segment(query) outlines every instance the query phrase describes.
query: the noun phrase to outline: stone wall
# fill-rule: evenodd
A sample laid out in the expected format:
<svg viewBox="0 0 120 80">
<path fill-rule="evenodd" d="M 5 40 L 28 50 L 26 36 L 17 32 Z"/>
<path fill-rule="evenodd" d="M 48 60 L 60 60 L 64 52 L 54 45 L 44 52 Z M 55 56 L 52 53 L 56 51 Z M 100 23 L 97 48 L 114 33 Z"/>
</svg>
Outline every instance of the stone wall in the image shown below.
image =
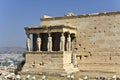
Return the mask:
<svg viewBox="0 0 120 80">
<path fill-rule="evenodd" d="M 36 73 L 49 72 L 47 73 L 51 72 L 56 73 L 54 72 L 61 73 L 67 73 L 71 72 L 78 71 L 78 68 L 74 68 L 74 65 L 70 62 L 72 62 L 71 59 L 72 52 L 64 51 L 66 52 L 60 51 L 49 52 L 45 51 L 39 52 L 33 51 L 35 52 L 26 52 L 26 62 L 22 70 L 22 73 L 26 72 L 24 73 L 31 72 L 29 73 L 34 72 Z"/>
<path fill-rule="evenodd" d="M 30 67 L 31 68 L 33 64 L 37 65 L 35 66 L 39 68 L 41 67 L 52 68 L 54 68 L 58 67 L 56 68 L 60 67 L 60 63 L 62 66 L 63 60 L 63 54 L 58 52 L 52 52 L 54 53 L 46 52 L 26 52 L 26 62 L 28 66 L 28 69 Z M 54 64 L 54 67 L 53 66 Z"/>
<path fill-rule="evenodd" d="M 77 35 L 77 42 L 75 50 L 76 50 L 75 52 L 77 55 L 78 63 L 114 63 L 119 64 L 120 62 L 120 36 L 120 12 L 115 12 L 111 13 L 102 13 L 98 14 L 84 15 L 73 16 L 57 17 L 53 18 L 41 19 L 41 23 L 42 27 L 44 25 L 71 25 L 77 27 L 78 33 L 77 31 L 76 37 Z"/>
</svg>

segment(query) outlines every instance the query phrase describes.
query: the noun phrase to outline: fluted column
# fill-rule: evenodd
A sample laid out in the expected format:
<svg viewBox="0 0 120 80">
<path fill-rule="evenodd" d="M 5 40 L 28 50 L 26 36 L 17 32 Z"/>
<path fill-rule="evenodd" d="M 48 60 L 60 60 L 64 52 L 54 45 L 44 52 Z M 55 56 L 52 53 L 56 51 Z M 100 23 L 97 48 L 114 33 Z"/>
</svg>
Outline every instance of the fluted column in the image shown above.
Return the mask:
<svg viewBox="0 0 120 80">
<path fill-rule="evenodd" d="M 60 43 L 60 51 L 64 51 L 65 49 L 65 40 L 64 33 L 61 34 Z"/>
<path fill-rule="evenodd" d="M 27 52 L 28 51 L 30 51 L 30 43 L 31 41 L 30 36 L 31 35 L 27 34 L 26 45 Z"/>
<path fill-rule="evenodd" d="M 49 32 L 48 41 L 48 46 L 47 44 L 48 51 L 52 51 L 52 38 L 50 33 Z"/>
<path fill-rule="evenodd" d="M 66 47 L 67 51 L 71 51 L 71 38 L 69 33 L 68 35 Z"/>
<path fill-rule="evenodd" d="M 38 33 L 37 42 L 37 51 L 41 51 L 41 39 Z"/>
</svg>

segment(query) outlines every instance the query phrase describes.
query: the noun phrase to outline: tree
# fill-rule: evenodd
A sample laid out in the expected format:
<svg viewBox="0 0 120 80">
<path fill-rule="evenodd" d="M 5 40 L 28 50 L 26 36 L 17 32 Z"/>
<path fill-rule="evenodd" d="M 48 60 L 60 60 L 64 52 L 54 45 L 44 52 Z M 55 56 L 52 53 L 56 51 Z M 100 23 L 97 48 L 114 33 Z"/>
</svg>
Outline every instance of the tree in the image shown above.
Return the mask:
<svg viewBox="0 0 120 80">
<path fill-rule="evenodd" d="M 16 73 L 22 70 L 23 67 L 25 63 L 25 62 L 24 58 L 23 60 L 18 62 L 17 66 L 17 70 L 16 68 L 15 72 Z M 22 55 L 25 59 L 25 51 Z"/>
</svg>

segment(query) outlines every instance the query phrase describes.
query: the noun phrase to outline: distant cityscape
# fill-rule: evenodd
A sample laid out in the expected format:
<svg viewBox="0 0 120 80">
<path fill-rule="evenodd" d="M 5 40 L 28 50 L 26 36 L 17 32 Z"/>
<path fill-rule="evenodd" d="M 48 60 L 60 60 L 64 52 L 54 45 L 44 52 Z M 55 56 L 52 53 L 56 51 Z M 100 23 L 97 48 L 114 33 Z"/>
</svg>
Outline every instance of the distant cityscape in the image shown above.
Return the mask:
<svg viewBox="0 0 120 80">
<path fill-rule="evenodd" d="M 25 58 L 21 55 L 23 54 L 0 54 L 0 66 L 9 66 L 14 64 L 15 65 L 19 64 L 17 63 L 23 60 Z"/>
<path fill-rule="evenodd" d="M 26 48 L 18 47 L 0 47 L 0 54 L 20 54 L 24 52 L 25 52 Z"/>
<path fill-rule="evenodd" d="M 12 68 L 13 70 L 17 68 L 17 66 L 20 62 L 24 60 L 23 53 L 25 52 L 25 48 L 17 47 L 0 47 L 0 71 L 3 72 L 1 71 L 7 72 L 8 70 L 8 68 Z"/>
</svg>

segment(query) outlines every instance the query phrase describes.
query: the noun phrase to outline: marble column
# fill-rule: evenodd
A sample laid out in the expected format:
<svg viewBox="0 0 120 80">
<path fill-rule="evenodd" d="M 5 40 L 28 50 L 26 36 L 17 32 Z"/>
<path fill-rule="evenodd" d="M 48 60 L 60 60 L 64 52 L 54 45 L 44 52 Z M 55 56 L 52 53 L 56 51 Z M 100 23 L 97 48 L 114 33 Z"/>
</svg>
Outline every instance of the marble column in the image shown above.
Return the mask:
<svg viewBox="0 0 120 80">
<path fill-rule="evenodd" d="M 64 33 L 61 34 L 60 43 L 60 51 L 64 51 L 65 49 L 65 40 Z"/>
<path fill-rule="evenodd" d="M 69 33 L 68 35 L 66 47 L 67 51 L 71 51 L 71 38 Z"/>
<path fill-rule="evenodd" d="M 38 33 L 37 42 L 37 51 L 41 51 L 41 39 L 39 34 Z"/>
<path fill-rule="evenodd" d="M 30 43 L 31 41 L 30 36 L 31 35 L 27 34 L 26 45 L 27 51 L 30 51 Z"/>
<path fill-rule="evenodd" d="M 48 51 L 52 51 L 52 38 L 50 33 L 49 32 L 48 41 L 48 46 L 47 44 Z"/>
</svg>

